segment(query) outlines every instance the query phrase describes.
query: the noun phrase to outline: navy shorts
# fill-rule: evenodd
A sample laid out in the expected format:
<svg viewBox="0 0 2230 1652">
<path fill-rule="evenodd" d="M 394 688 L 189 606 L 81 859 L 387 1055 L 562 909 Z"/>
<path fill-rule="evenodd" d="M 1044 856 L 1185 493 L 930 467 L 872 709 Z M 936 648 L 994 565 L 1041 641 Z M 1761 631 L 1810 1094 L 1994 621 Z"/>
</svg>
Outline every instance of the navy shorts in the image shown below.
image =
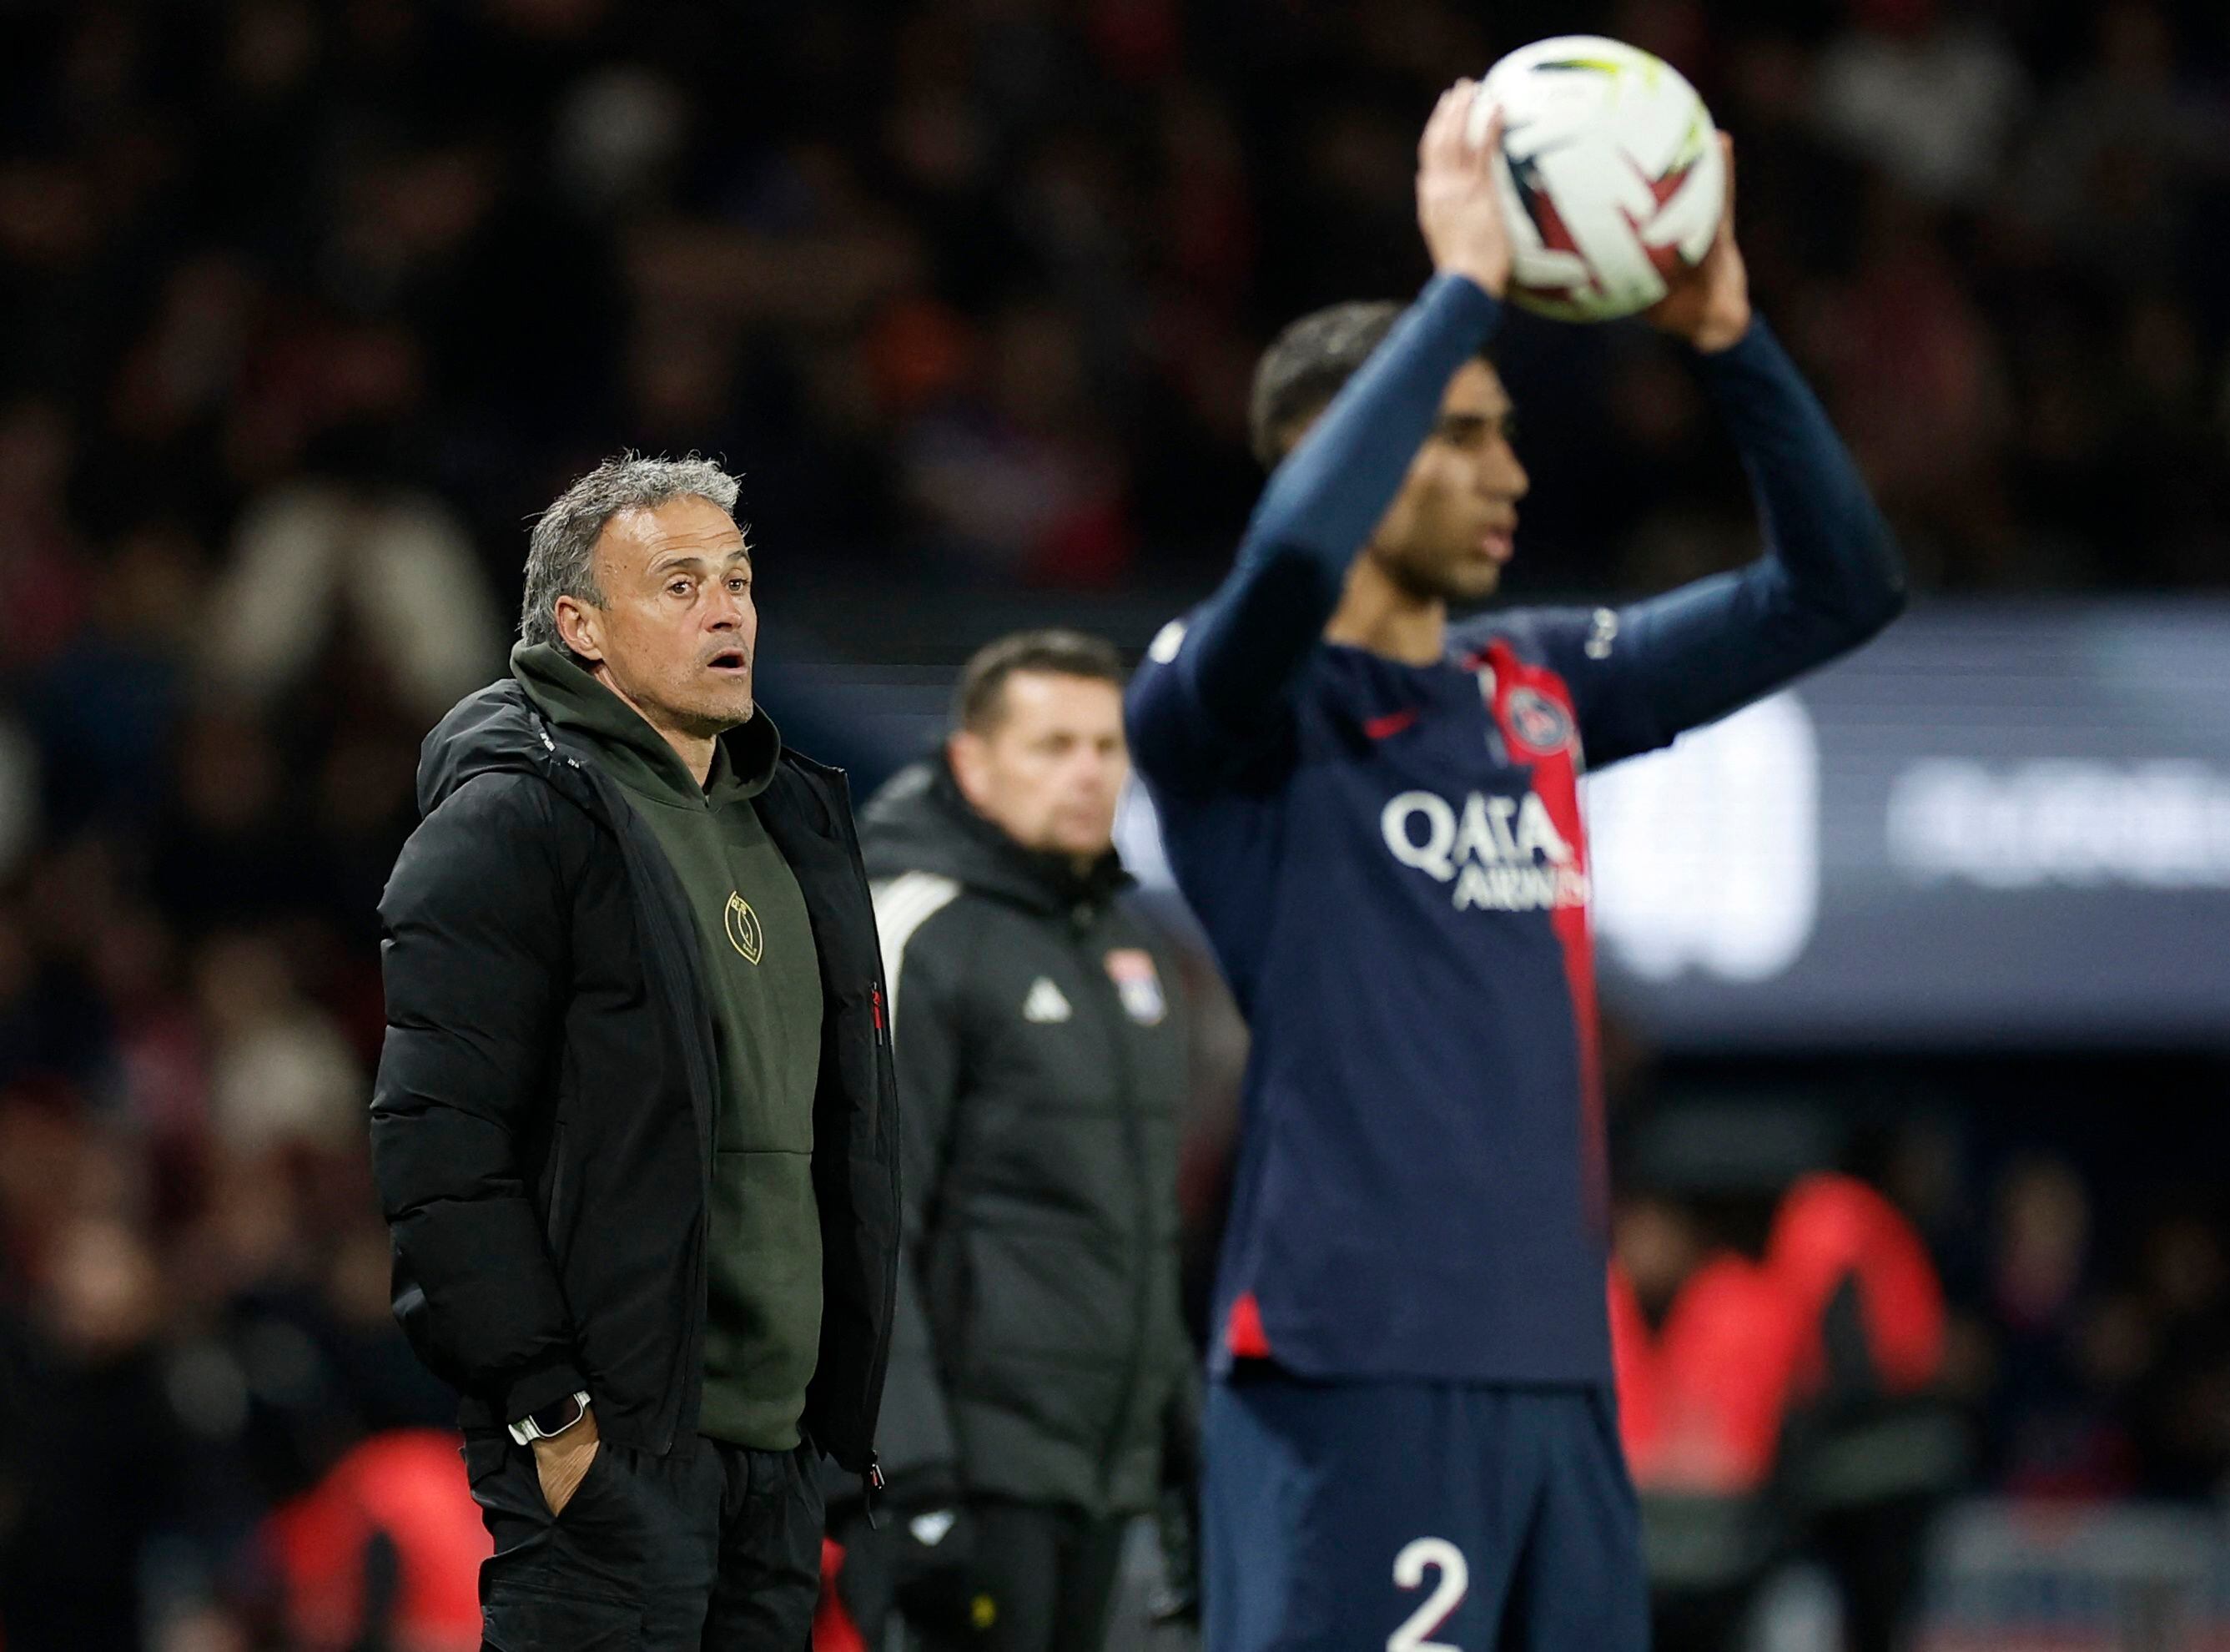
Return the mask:
<svg viewBox="0 0 2230 1652">
<path fill-rule="evenodd" d="M 1608 1390 L 1406 1382 L 1305 1383 L 1265 1367 L 1247 1367 L 1212 1386 L 1204 1421 L 1204 1597 L 1207 1652 L 1646 1652 L 1649 1620 L 1638 1508 L 1618 1436 L 1613 1397 Z"/>
</svg>

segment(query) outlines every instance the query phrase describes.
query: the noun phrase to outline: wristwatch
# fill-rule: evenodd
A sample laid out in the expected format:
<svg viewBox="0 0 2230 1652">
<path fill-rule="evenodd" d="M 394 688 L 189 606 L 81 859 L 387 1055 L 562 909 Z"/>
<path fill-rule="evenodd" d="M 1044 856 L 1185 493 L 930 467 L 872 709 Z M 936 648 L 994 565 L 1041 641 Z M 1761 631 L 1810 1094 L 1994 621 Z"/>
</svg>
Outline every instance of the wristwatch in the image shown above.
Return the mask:
<svg viewBox="0 0 2230 1652">
<path fill-rule="evenodd" d="M 587 1391 L 579 1391 L 569 1397 L 545 1406 L 507 1425 L 512 1438 L 523 1447 L 538 1439 L 554 1438 L 577 1424 L 589 1411 L 591 1398 Z"/>
</svg>

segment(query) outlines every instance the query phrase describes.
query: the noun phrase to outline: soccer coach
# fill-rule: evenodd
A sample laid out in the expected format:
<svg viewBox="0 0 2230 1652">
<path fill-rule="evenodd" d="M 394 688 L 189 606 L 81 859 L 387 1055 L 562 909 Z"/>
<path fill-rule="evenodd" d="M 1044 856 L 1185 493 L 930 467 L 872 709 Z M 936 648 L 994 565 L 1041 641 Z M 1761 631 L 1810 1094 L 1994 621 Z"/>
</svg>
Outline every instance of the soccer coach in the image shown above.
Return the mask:
<svg viewBox="0 0 2230 1652">
<path fill-rule="evenodd" d="M 387 1029 L 372 1107 L 373 1168 L 395 1245 L 395 1311 L 422 1358 L 461 1391 L 467 1469 L 496 1547 L 481 1576 L 485 1640 L 494 1648 L 799 1652 L 816 1602 L 823 1510 L 814 1453 L 870 1478 L 899 1254 L 896 1104 L 873 910 L 841 776 L 788 751 L 752 696 L 757 625 L 751 550 L 733 515 L 737 483 L 712 463 L 627 455 L 582 476 L 541 517 L 530 541 L 521 629 L 509 677 L 461 701 L 425 741 L 417 782 L 423 819 L 400 856 L 382 901 Z"/>
<path fill-rule="evenodd" d="M 906 1255 L 883 1433 L 897 1519 L 873 1535 L 851 1524 L 839 1587 L 873 1645 L 894 1599 L 931 1647 L 987 1652 L 1096 1652 L 1104 1642 L 1131 1515 L 1183 1510 L 1197 1453 L 1198 1359 L 1179 1309 L 1178 1133 L 1187 1082 L 1185 1010 L 1168 951 L 1122 897 L 1131 885 L 1112 840 L 1127 766 L 1119 656 L 1105 640 L 1055 629 L 1018 633 L 986 645 L 963 670 L 949 739 L 939 754 L 894 778 L 863 813 L 866 852 L 876 893 L 904 1111 Z"/>
</svg>

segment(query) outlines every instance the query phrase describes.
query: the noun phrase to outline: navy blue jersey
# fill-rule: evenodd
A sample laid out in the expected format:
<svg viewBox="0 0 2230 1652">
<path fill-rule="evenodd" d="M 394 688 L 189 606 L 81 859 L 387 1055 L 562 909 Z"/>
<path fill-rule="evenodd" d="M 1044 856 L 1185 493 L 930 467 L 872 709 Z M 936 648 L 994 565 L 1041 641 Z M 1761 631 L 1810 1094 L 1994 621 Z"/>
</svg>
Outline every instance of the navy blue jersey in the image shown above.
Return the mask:
<svg viewBox="0 0 2230 1652">
<path fill-rule="evenodd" d="M 1872 635 L 1902 604 L 1902 578 L 1890 535 L 1817 404 L 1763 325 L 1698 365 L 1749 465 L 1768 532 L 1766 553 L 1749 567 L 1623 609 L 1506 611 L 1451 630 L 1445 658 L 1421 668 L 1321 641 L 1352 559 L 1392 499 L 1454 371 L 1486 339 L 1499 307 L 1466 279 L 1435 280 L 1270 481 L 1231 575 L 1210 600 L 1158 637 L 1130 692 L 1133 757 L 1156 801 L 1175 878 L 1204 926 L 1253 1031 L 1234 1187 L 1217 1290 L 1217 1360 L 1266 1356 L 1305 1376 L 1607 1384 L 1604 1171 L 1580 774 L 1731 711 Z"/>
</svg>

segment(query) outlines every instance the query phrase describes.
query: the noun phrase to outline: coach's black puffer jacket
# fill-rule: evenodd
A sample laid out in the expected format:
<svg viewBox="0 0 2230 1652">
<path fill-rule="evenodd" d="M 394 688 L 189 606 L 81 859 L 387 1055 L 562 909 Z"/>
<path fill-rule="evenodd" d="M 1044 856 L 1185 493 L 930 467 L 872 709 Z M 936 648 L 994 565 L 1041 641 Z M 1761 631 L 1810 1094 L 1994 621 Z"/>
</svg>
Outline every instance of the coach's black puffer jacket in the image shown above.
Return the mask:
<svg viewBox="0 0 2230 1652">
<path fill-rule="evenodd" d="M 1165 1429 L 1183 1436 L 1196 1396 L 1193 1351 L 1177 1306 L 1176 1141 L 1186 1066 L 1182 1009 L 1163 945 L 1118 899 L 1128 881 L 1112 855 L 1086 878 L 1060 858 L 1026 852 L 969 807 L 941 761 L 897 776 L 862 813 L 862 834 L 883 939 L 901 1096 L 907 1250 L 880 1440 L 895 1498 L 952 1476 L 961 1489 L 1111 1513 L 1151 1509 L 1159 1490 Z"/>
<path fill-rule="evenodd" d="M 395 1243 L 395 1312 L 422 1358 L 463 1393 L 462 1423 L 492 1427 L 586 1387 L 605 1439 L 661 1455 L 693 1443 L 701 1385 L 714 1047 L 691 916 L 669 861 L 613 782 L 506 680 L 465 700 L 427 738 L 418 778 L 423 821 L 403 851 L 381 902 L 388 1025 L 371 1110 L 374 1173 Z M 803 891 L 820 959 L 825 1007 L 813 1168 L 824 1256 L 822 1338 L 802 1424 L 816 1444 L 854 1473 L 867 1470 L 888 1350 L 899 1255 L 896 1102 L 872 907 L 841 776 L 786 751 L 760 803 L 761 818 Z"/>
</svg>

